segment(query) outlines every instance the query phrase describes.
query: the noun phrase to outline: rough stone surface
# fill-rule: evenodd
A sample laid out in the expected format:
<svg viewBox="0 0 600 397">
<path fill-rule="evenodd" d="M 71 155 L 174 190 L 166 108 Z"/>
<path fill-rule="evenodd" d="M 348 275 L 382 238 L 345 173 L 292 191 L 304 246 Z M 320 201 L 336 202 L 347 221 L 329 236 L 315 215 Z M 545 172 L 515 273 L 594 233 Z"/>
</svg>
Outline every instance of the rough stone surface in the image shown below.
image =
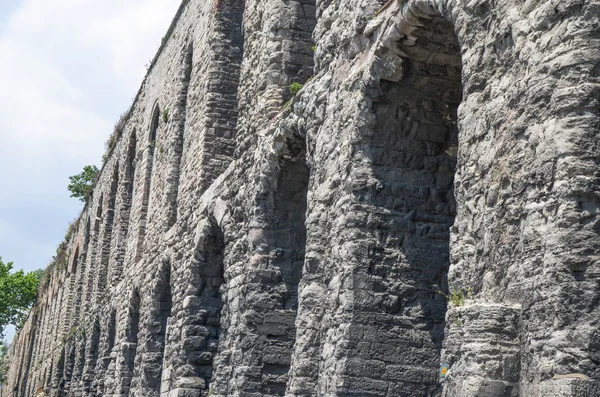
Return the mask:
<svg viewBox="0 0 600 397">
<path fill-rule="evenodd" d="M 27 322 L 11 346 L 8 383 L 2 386 L 1 397 L 59 396 L 236 397 L 280 396 L 407 397 L 585 397 L 600 396 L 600 171 L 600 0 L 213 0 L 184 0 L 141 88 L 121 136 L 107 160 L 68 246 L 68 260 L 54 269 Z M 306 85 L 293 99 L 288 88 L 293 81 Z"/>
</svg>

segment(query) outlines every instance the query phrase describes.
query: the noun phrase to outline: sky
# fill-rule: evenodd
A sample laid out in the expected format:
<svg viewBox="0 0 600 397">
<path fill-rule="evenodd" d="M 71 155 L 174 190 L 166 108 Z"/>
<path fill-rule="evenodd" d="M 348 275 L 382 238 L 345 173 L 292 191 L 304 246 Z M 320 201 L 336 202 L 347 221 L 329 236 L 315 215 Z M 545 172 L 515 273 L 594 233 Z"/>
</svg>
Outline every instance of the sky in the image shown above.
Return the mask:
<svg viewBox="0 0 600 397">
<path fill-rule="evenodd" d="M 71 198 L 68 190 L 69 176 L 77 174 L 88 164 L 100 166 L 105 143 L 115 123 L 132 102 L 146 72 L 145 65 L 153 58 L 181 0 L 0 0 L 0 256 L 3 262 L 14 262 L 14 268 L 29 271 L 46 268 L 65 234 L 69 223 L 77 217 L 83 206 L 79 199 Z M 8 330 L 7 341 L 12 338 L 13 330 Z"/>
</svg>

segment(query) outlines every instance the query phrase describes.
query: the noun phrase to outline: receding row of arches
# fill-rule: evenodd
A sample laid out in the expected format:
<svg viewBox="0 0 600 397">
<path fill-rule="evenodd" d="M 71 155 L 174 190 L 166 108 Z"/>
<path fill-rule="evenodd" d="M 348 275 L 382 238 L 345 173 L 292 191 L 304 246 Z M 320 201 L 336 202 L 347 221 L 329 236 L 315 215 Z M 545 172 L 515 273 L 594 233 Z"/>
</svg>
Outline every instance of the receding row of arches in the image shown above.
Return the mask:
<svg viewBox="0 0 600 397">
<path fill-rule="evenodd" d="M 178 376 L 182 376 L 181 371 L 186 371 L 185 376 L 202 380 L 197 386 L 205 395 L 211 387 L 214 360 L 217 353 L 221 332 L 221 312 L 223 308 L 222 289 L 224 282 L 224 259 L 225 243 L 222 230 L 212 221 L 193 259 L 189 264 L 188 270 L 193 276 L 188 287 L 192 294 L 185 297 L 186 303 L 184 308 L 183 302 L 174 302 L 171 263 L 166 259 L 159 267 L 155 284 L 145 302 L 141 297 L 139 289 L 132 290 L 126 316 L 125 333 L 129 351 L 124 355 L 125 369 L 122 373 L 122 393 L 132 395 L 134 390 L 139 390 L 146 395 L 157 395 L 172 388 L 170 369 L 176 366 L 180 368 Z M 186 342 L 173 351 L 170 350 L 174 342 L 180 341 L 184 337 Z M 175 317 L 174 307 L 185 316 Z M 143 319 L 140 313 L 146 313 Z"/>
<path fill-rule="evenodd" d="M 226 332 L 221 323 L 224 305 L 226 244 L 224 232 L 213 218 L 206 218 L 199 229 L 201 235 L 192 260 L 186 265 L 173 268 L 170 260 L 160 261 L 154 285 L 144 299 L 139 289 L 131 290 L 125 316 L 113 310 L 102 327 L 102 338 L 99 320 L 95 319 L 90 333 L 82 333 L 77 346 L 88 346 L 64 353 L 72 355 L 75 368 L 71 371 L 66 367 L 58 376 L 72 375 L 58 386 L 60 390 L 74 378 L 88 377 L 85 391 L 92 390 L 99 395 L 110 392 L 126 395 L 135 390 L 141 390 L 148 395 L 157 394 L 171 387 L 169 367 L 187 368 L 187 376 L 201 379 L 201 389 L 205 395 L 211 389 L 220 342 Z M 269 317 L 265 321 L 263 351 L 275 350 L 283 354 L 271 358 L 265 357 L 261 377 L 263 381 L 262 391 L 271 395 L 284 396 L 295 338 L 295 318 L 298 307 L 298 286 L 301 277 L 306 240 L 305 218 L 308 183 L 308 168 L 305 161 L 306 151 L 304 141 L 297 137 L 289 141 L 281 156 L 272 187 L 266 197 L 257 203 L 263 218 L 262 228 L 268 248 L 268 268 L 274 273 L 263 286 L 270 295 L 270 305 L 259 309 Z M 191 273 L 190 283 L 185 307 L 173 298 L 173 272 L 178 270 Z M 94 371 L 107 377 L 107 371 L 114 371 L 113 377 L 120 380 L 118 384 L 108 385 L 93 379 Z M 123 327 L 125 342 L 117 351 L 120 358 L 110 356 L 114 349 L 119 327 Z M 179 351 L 169 351 L 169 341 L 182 341 L 183 333 L 190 346 L 183 345 Z M 176 313 L 182 313 L 177 328 L 172 327 Z M 270 325 L 277 325 L 278 330 L 265 329 Z M 104 346 L 100 346 L 100 340 L 105 340 Z"/>
<path fill-rule="evenodd" d="M 165 261 L 159 265 L 155 285 L 143 296 L 138 288 L 131 290 L 127 306 L 119 310 L 113 309 L 105 320 L 95 317 L 90 327 L 81 330 L 76 337 L 77 342 L 67 346 L 61 353 L 55 367 L 58 380 L 53 385 L 51 375 L 44 377 L 44 383 L 57 389 L 58 396 L 73 390 L 69 386 L 78 379 L 84 382 L 83 392 L 98 395 L 112 394 L 123 395 L 133 395 L 133 390 L 140 390 L 148 396 L 157 395 L 170 383 L 169 374 L 165 373 L 167 358 L 169 363 L 187 366 L 192 369 L 188 375 L 202 380 L 201 390 L 209 391 L 213 372 L 213 366 L 221 335 L 222 286 L 224 282 L 223 259 L 225 244 L 223 233 L 212 221 L 188 269 L 194 274 L 189 289 L 194 294 L 187 297 L 189 301 L 184 310 L 180 302 L 177 306 L 180 311 L 185 310 L 184 329 L 194 333 L 196 343 L 175 361 L 176 354 L 169 352 L 169 340 L 179 338 L 179 328 L 173 326 L 174 303 L 172 284 L 172 267 L 170 261 Z M 124 335 L 124 343 L 116 344 L 118 335 Z M 110 384 L 104 381 L 108 379 L 119 380 Z M 69 368 L 69 362 L 73 363 L 73 368 Z M 98 379 L 93 375 L 102 375 Z"/>
<path fill-rule="evenodd" d="M 128 351 L 123 353 L 126 366 L 122 383 L 125 394 L 138 390 L 148 395 L 166 392 L 173 387 L 170 369 L 177 368 L 177 376 L 200 379 L 198 387 L 204 397 L 213 387 L 220 343 L 226 336 L 227 330 L 221 326 L 227 287 L 225 273 L 226 237 L 214 218 L 201 221 L 200 236 L 193 259 L 187 266 L 178 268 L 192 274 L 187 290 L 193 292 L 176 301 L 173 292 L 173 268 L 170 261 L 162 261 L 156 276 L 156 284 L 145 302 L 137 289 L 132 290 L 125 326 Z M 301 276 L 306 242 L 305 219 L 308 182 L 308 169 L 305 162 L 306 149 L 302 140 L 296 140 L 281 157 L 279 175 L 267 200 L 259 203 L 265 216 L 264 233 L 269 250 L 269 267 L 272 271 L 272 277 L 263 282 L 262 288 L 270 295 L 269 305 L 260 304 L 263 317 L 261 349 L 265 352 L 278 351 L 279 355 L 264 354 L 261 373 L 262 384 L 261 390 L 265 395 L 284 396 L 286 388 L 295 338 L 295 318 L 298 307 L 298 287 Z M 177 350 L 169 350 L 178 341 Z"/>
<path fill-rule="evenodd" d="M 363 238 L 358 262 L 353 270 L 353 281 L 357 287 L 352 327 L 387 331 L 373 345 L 396 348 L 409 328 L 418 334 L 419 345 L 408 354 L 380 358 L 386 371 L 363 367 L 374 378 L 391 383 L 415 395 L 435 387 L 439 356 L 443 338 L 446 303 L 434 288 L 435 284 L 446 290 L 449 262 L 449 233 L 456 211 L 453 187 L 458 139 L 457 112 L 462 93 L 459 47 L 450 24 L 440 17 L 434 17 L 435 29 L 417 28 L 410 39 L 397 44 L 408 58 L 402 67 L 402 79 L 379 80 L 377 98 L 369 98 L 370 113 L 374 115 L 370 133 L 362 136 L 354 149 L 364 155 L 361 165 L 375 183 L 353 186 L 354 210 L 369 221 L 355 227 Z M 169 369 L 189 371 L 177 374 L 202 379 L 200 387 L 205 396 L 213 385 L 218 367 L 219 344 L 228 336 L 222 320 L 227 305 L 226 236 L 215 220 L 207 220 L 193 258 L 188 265 L 172 266 L 171 260 L 160 261 L 151 293 L 146 297 L 137 289 L 132 289 L 125 317 L 112 311 L 104 331 L 107 342 L 104 352 L 98 348 L 100 329 L 94 322 L 91 334 L 81 338 L 91 338 L 91 349 L 65 352 L 74 359 L 74 373 L 83 376 L 85 366 L 99 368 L 103 357 L 113 350 L 120 325 L 124 327 L 125 340 L 113 369 L 120 380 L 116 394 L 127 395 L 133 390 L 142 390 L 151 397 L 171 388 Z M 255 288 L 268 298 L 245 308 L 261 314 L 263 328 L 256 348 L 279 353 L 260 357 L 261 370 L 255 392 L 262 395 L 285 396 L 297 332 L 295 322 L 299 304 L 299 286 L 309 267 L 305 267 L 307 236 L 308 191 L 312 175 L 306 161 L 307 152 L 305 139 L 295 135 L 288 139 L 279 159 L 270 189 L 258 197 L 254 222 L 262 238 L 252 247 L 260 256 L 261 280 L 245 285 L 248 290 Z M 149 202 L 161 111 L 158 105 L 153 110 L 145 169 L 136 164 L 137 140 L 134 133 L 130 137 L 126 166 L 128 204 L 137 196 L 146 207 L 140 221 L 140 230 L 146 226 Z M 394 373 L 387 379 L 388 370 L 411 358 L 420 360 L 414 371 L 424 375 L 421 383 Z M 175 272 L 189 270 L 192 294 L 174 293 Z M 348 352 L 348 359 L 360 358 L 359 343 L 365 343 L 364 332 L 346 342 L 355 349 Z M 98 235 L 98 224 L 87 220 L 84 252 L 75 251 L 75 261 L 87 252 L 91 225 Z M 177 351 L 169 352 L 171 342 L 184 335 L 194 343 Z M 142 195 L 136 194 L 133 181 L 135 173 L 142 173 L 147 183 L 141 184 Z M 176 212 L 178 193 L 173 189 L 167 193 Z M 322 331 L 317 329 L 311 343 L 324 344 Z M 137 252 L 142 255 L 144 232 L 137 235 Z M 179 178 L 180 157 L 172 171 L 173 179 Z M 182 149 L 185 122 L 180 122 L 181 144 Z M 332 279 L 326 275 L 319 275 L 325 285 Z M 315 378 L 319 368 L 305 371 Z M 170 225 L 178 216 L 171 211 Z M 317 356 L 310 365 L 320 365 Z M 342 269 L 338 264 L 332 263 L 332 269 Z"/>
<path fill-rule="evenodd" d="M 101 192 L 94 216 L 86 219 L 84 239 L 76 245 L 69 267 L 71 294 L 69 307 L 73 313 L 68 329 L 77 328 L 80 317 L 90 310 L 91 302 L 101 299 L 108 283 L 117 284 L 124 274 L 126 263 L 135 264 L 140 260 L 145 248 L 146 231 L 148 226 L 153 174 L 157 156 L 167 147 L 173 151 L 174 161 L 169 162 L 165 192 L 168 227 L 174 225 L 177 219 L 178 190 L 186 129 L 191 127 L 186 122 L 188 91 L 193 75 L 193 45 L 189 42 L 184 51 L 182 72 L 173 108 L 163 107 L 157 101 L 153 107 L 147 140 L 140 141 L 136 129 L 129 134 L 124 164 L 116 163 L 107 195 Z M 89 383 L 94 377 L 94 362 L 109 354 L 110 345 L 102 355 L 98 350 L 98 328 L 95 324 L 91 335 L 84 332 L 70 337 L 75 338 L 74 346 L 65 353 L 63 371 L 59 374 L 63 381 L 56 386 L 62 392 L 74 382 Z M 162 308 L 159 312 L 160 328 L 153 336 L 158 345 L 163 345 L 166 337 L 171 297 L 168 295 L 160 298 Z M 232 46 L 243 46 L 241 19 L 244 9 L 242 5 L 231 9 L 236 15 L 227 22 L 240 25 L 230 28 Z M 172 138 L 160 133 L 167 120 L 174 125 Z M 240 59 L 233 59 L 231 64 L 238 64 L 234 71 L 239 77 L 239 67 L 243 50 L 230 52 Z M 137 344 L 137 330 L 131 329 L 128 338 L 133 345 Z M 100 371 L 106 371 L 109 364 L 98 367 Z M 48 386 L 52 383 L 44 376 L 43 382 Z M 170 284 L 168 275 L 164 285 Z M 132 251 L 132 259 L 126 256 Z M 134 247 L 129 247 L 132 238 Z M 239 80 L 234 75 L 231 80 Z M 85 269 L 98 269 L 93 272 Z M 237 91 L 231 93 L 235 98 Z M 115 328 L 109 325 L 108 330 Z"/>
</svg>

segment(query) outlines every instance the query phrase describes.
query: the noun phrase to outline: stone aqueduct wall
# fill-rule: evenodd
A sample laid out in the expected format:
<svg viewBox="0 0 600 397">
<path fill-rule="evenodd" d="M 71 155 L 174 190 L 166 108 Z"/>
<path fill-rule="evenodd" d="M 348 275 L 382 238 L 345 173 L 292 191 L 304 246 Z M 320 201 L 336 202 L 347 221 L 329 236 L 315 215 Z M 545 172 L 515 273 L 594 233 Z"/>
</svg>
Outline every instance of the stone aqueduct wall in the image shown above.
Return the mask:
<svg viewBox="0 0 600 397">
<path fill-rule="evenodd" d="M 140 90 L 121 138 L 106 162 L 92 196 L 69 243 L 68 263 L 54 270 L 50 282 L 12 346 L 9 378 L 0 395 L 5 396 L 183 396 L 361 396 L 533 397 L 600 396 L 600 140 L 600 0 L 321 0 L 185 0 Z M 308 83 L 286 108 L 290 82 Z M 441 364 L 450 368 L 443 383 L 439 375 Z"/>
</svg>

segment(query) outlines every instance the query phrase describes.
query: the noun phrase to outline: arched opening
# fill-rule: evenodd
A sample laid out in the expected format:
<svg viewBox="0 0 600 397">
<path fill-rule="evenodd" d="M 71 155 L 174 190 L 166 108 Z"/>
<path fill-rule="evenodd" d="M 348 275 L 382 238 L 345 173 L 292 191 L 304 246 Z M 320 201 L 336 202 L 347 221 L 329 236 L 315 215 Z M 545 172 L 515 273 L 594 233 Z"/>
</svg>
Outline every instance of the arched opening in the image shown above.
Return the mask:
<svg viewBox="0 0 600 397">
<path fill-rule="evenodd" d="M 116 314 L 116 310 L 113 309 L 107 317 L 101 342 L 98 363 L 96 369 L 96 393 L 101 396 L 106 394 L 107 388 L 107 371 L 112 363 L 114 369 L 114 362 L 111 355 L 116 342 L 116 325 L 117 319 Z"/>
<path fill-rule="evenodd" d="M 74 278 L 74 287 L 72 290 L 73 310 L 70 324 L 71 328 L 78 326 L 78 321 L 80 317 L 81 307 L 82 304 L 86 273 L 86 259 L 89 246 L 90 238 L 91 221 L 88 215 L 85 222 L 83 242 L 83 248 L 80 253 L 78 244 L 73 261 L 73 269 L 77 272 L 73 274 Z"/>
<path fill-rule="evenodd" d="M 150 127 L 149 134 L 148 143 L 152 149 L 156 147 L 157 132 L 159 127 L 160 117 L 161 112 L 160 107 L 157 103 L 153 110 Z M 153 156 L 154 152 L 154 149 L 150 152 Z"/>
<path fill-rule="evenodd" d="M 194 376 L 201 378 L 204 382 L 202 388 L 204 397 L 211 388 L 212 380 L 215 374 L 214 369 L 214 364 L 222 334 L 221 325 L 221 317 L 223 306 L 222 287 L 224 283 L 224 266 L 225 240 L 223 232 L 213 219 L 204 223 L 199 241 L 197 246 L 193 263 L 194 284 L 196 293 L 192 310 L 194 317 L 185 327 L 191 329 L 197 329 L 197 337 L 199 341 L 199 349 L 191 349 L 187 352 L 187 363 L 193 366 L 195 370 Z"/>
<path fill-rule="evenodd" d="M 86 361 L 86 356 L 87 336 L 84 329 L 78 327 L 76 331 L 75 342 L 75 362 L 72 379 L 72 384 L 71 390 L 73 390 L 73 383 L 78 384 L 83 378 Z"/>
<path fill-rule="evenodd" d="M 296 337 L 295 325 L 298 308 L 298 287 L 301 279 L 306 249 L 306 231 L 305 220 L 307 208 L 307 196 L 309 180 L 309 170 L 306 163 L 306 145 L 304 139 L 296 135 L 290 135 L 280 156 L 273 185 L 268 193 L 259 201 L 262 235 L 265 240 L 255 242 L 256 248 L 264 254 L 264 271 L 269 277 L 263 276 L 259 290 L 265 291 L 265 299 L 257 309 L 262 319 L 258 329 L 264 342 L 262 359 L 261 392 L 266 395 L 285 396 Z"/>
<path fill-rule="evenodd" d="M 98 233 L 100 229 L 100 224 L 99 222 L 102 218 L 104 212 L 103 210 L 104 192 L 101 192 L 96 211 L 96 218 L 94 222 L 94 233 Z"/>
<path fill-rule="evenodd" d="M 72 259 L 72 263 L 70 269 L 70 273 L 73 281 L 72 285 L 73 287 L 74 281 L 74 277 L 75 277 L 78 265 L 79 255 L 79 245 L 77 245 L 74 252 Z"/>
<path fill-rule="evenodd" d="M 68 295 L 67 313 L 65 321 L 68 327 L 65 343 L 65 360 L 63 374 L 63 391 L 68 392 L 73 374 L 75 359 L 74 339 L 71 331 L 77 323 L 75 319 L 79 317 L 79 312 L 81 296 L 81 283 L 77 283 L 78 272 L 82 272 L 79 268 L 80 258 L 80 244 L 77 242 L 71 261 L 69 268 L 69 277 L 70 281 L 69 286 Z"/>
<path fill-rule="evenodd" d="M 48 393 L 47 387 L 48 388 L 50 387 L 47 376 L 48 371 L 48 367 L 47 366 L 44 370 L 44 373 L 40 383 L 40 387 L 41 391 L 45 394 Z"/>
<path fill-rule="evenodd" d="M 169 228 L 173 226 L 177 220 L 178 215 L 177 212 L 178 203 L 182 156 L 183 158 L 184 141 L 186 137 L 186 124 L 187 112 L 188 94 L 191 78 L 193 71 L 193 44 L 189 44 L 184 54 L 183 72 L 173 114 L 171 118 L 171 122 L 176 124 L 176 133 L 174 137 L 174 144 L 172 146 L 174 150 L 174 160 L 170 168 L 167 178 L 169 182 L 167 192 L 168 211 L 167 216 Z"/>
<path fill-rule="evenodd" d="M 111 353 L 115 345 L 116 341 L 116 335 L 117 313 L 115 309 L 111 313 L 107 326 L 107 343 L 106 348 L 105 355 L 110 356 Z"/>
<path fill-rule="evenodd" d="M 127 150 L 126 169 L 126 175 L 127 189 L 129 201 L 128 202 L 129 206 L 131 206 L 131 201 L 133 197 L 134 187 L 136 168 L 136 163 L 137 141 L 136 132 L 134 131 L 130 136 Z"/>
<path fill-rule="evenodd" d="M 461 57 L 459 44 L 452 25 L 431 8 L 422 6 L 417 14 L 411 10 L 403 12 L 422 16 L 400 31 L 409 32 L 398 40 L 390 51 L 401 55 L 398 70 L 379 77 L 379 94 L 372 102 L 372 130 L 365 134 L 359 148 L 368 161 L 368 182 L 354 192 L 369 222 L 359 226 L 368 250 L 364 255 L 364 267 L 354 273 L 356 311 L 354 315 L 350 362 L 358 361 L 365 350 L 377 361 L 367 361 L 361 373 L 349 377 L 346 384 L 357 386 L 364 395 L 372 391 L 364 376 L 386 385 L 393 395 L 425 395 L 437 387 L 447 304 L 448 282 L 450 229 L 454 222 L 456 207 L 453 189 L 458 145 L 457 109 L 462 100 Z"/>
<path fill-rule="evenodd" d="M 107 283 L 109 270 L 108 268 L 110 256 L 115 212 L 115 206 L 118 186 L 119 184 L 119 164 L 117 163 L 114 167 L 110 188 L 105 217 L 103 234 L 102 239 L 102 245 L 100 251 L 100 267 L 98 270 L 98 284 L 97 289 L 99 294 L 103 293 Z"/>
<path fill-rule="evenodd" d="M 138 235 L 134 260 L 137 264 L 142 257 L 147 227 L 147 223 L 153 170 L 154 166 L 160 120 L 161 112 L 160 107 L 157 103 L 153 109 L 147 144 L 146 163 L 142 188 L 143 189 L 140 203 L 138 227 Z"/>
<path fill-rule="evenodd" d="M 84 383 L 85 381 L 85 391 L 91 391 L 93 385 L 96 379 L 96 369 L 99 355 L 100 333 L 100 326 L 98 318 L 96 317 L 90 329 L 89 341 L 89 345 L 87 347 L 88 351 L 86 355 L 87 358 Z"/>
<path fill-rule="evenodd" d="M 123 349 L 122 353 L 123 355 L 124 369 L 120 375 L 122 387 L 122 393 L 125 395 L 133 395 L 130 393 L 134 372 L 134 366 L 137 352 L 139 335 L 140 311 L 141 299 L 137 289 L 132 292 L 129 304 L 126 328 L 126 339 L 127 343 L 123 344 Z"/>
<path fill-rule="evenodd" d="M 127 242 L 132 215 L 136 171 L 137 163 L 136 159 L 137 149 L 137 140 L 136 133 L 134 130 L 129 137 L 124 168 L 123 182 L 125 186 L 121 191 L 121 198 L 119 206 L 119 221 L 117 223 L 116 236 L 117 240 L 115 246 L 115 251 L 112 255 L 112 260 L 113 266 L 110 270 L 110 279 L 113 284 L 117 284 L 120 280 L 123 274 Z"/>
<path fill-rule="evenodd" d="M 89 265 L 87 271 L 84 295 L 85 300 L 84 305 L 85 311 L 90 310 L 94 302 L 94 298 L 98 291 L 97 289 L 98 285 L 96 277 L 100 275 L 96 272 L 99 268 L 97 261 L 101 255 L 99 255 L 100 242 L 101 238 L 100 234 L 103 217 L 105 215 L 104 202 L 105 197 L 104 192 L 101 192 L 98 200 L 93 223 L 91 238 L 91 249 L 89 257 Z"/>
<path fill-rule="evenodd" d="M 165 349 L 167 345 L 171 315 L 173 303 L 171 285 L 171 267 L 170 263 L 164 263 L 160 272 L 155 298 L 156 307 L 154 308 L 158 321 L 158 326 L 153 326 L 148 328 L 157 331 L 149 332 L 148 350 L 153 352 L 151 361 L 147 367 L 145 376 L 148 387 L 159 393 L 161 392 L 162 378 L 162 371 L 165 366 L 164 360 L 165 358 Z"/>
<path fill-rule="evenodd" d="M 56 368 L 55 384 L 52 388 L 56 390 L 56 395 L 59 397 L 64 397 L 64 391 L 65 381 L 64 377 L 65 359 L 66 351 L 64 347 L 61 350 L 58 362 Z"/>
<path fill-rule="evenodd" d="M 75 338 L 68 339 L 65 348 L 66 354 L 65 371 L 64 369 L 65 376 L 64 374 L 65 380 L 65 393 L 67 393 L 71 390 L 71 386 L 73 378 L 75 361 L 76 357 Z"/>
</svg>

